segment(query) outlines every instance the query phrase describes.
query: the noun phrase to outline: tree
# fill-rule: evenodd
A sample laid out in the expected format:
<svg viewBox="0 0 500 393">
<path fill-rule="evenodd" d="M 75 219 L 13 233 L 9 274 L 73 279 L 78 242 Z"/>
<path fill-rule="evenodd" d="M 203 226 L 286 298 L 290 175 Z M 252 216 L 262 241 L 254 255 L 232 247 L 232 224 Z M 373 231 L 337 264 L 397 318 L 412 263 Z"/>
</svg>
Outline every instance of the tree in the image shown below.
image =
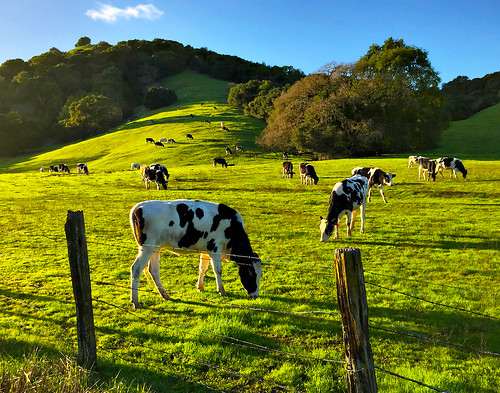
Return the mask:
<svg viewBox="0 0 500 393">
<path fill-rule="evenodd" d="M 444 99 L 437 86 L 439 79 L 436 72 L 432 69 L 424 51 L 420 49 L 406 46 L 402 40 L 395 41 L 391 37 L 382 46 L 374 45 L 357 63 L 344 65 L 331 64 L 316 74 L 309 75 L 293 85 L 289 90 L 274 101 L 276 111 L 271 117 L 268 125 L 257 141 L 260 146 L 273 149 L 307 151 L 326 157 L 339 157 L 398 152 L 414 148 L 427 148 L 435 146 L 439 140 L 440 131 L 447 126 L 443 109 Z"/>
<path fill-rule="evenodd" d="M 175 92 L 167 88 L 157 86 L 153 86 L 148 89 L 144 99 L 144 106 L 148 109 L 155 109 L 166 106 L 170 105 L 176 102 L 178 98 Z"/>
<path fill-rule="evenodd" d="M 59 121 L 65 128 L 71 130 L 80 137 L 91 135 L 115 125 L 121 120 L 122 116 L 121 108 L 116 103 L 106 96 L 94 94 L 89 94 L 78 100 L 73 101 L 68 108 L 69 117 Z"/>
<path fill-rule="evenodd" d="M 89 37 L 85 36 L 79 38 L 78 42 L 75 45 L 76 48 L 89 45 L 91 44 L 91 39 Z"/>
</svg>

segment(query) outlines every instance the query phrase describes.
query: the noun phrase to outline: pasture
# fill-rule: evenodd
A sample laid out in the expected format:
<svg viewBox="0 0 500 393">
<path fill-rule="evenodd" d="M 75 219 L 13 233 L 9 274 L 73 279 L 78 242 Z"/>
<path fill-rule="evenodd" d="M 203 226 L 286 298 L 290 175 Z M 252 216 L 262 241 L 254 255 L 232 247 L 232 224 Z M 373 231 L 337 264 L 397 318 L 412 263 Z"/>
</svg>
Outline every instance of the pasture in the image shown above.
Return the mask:
<svg viewBox="0 0 500 393">
<path fill-rule="evenodd" d="M 468 156 L 463 162 L 469 173 L 466 179 L 437 178 L 436 182 L 418 180 L 418 168 L 407 169 L 407 156 L 312 161 L 320 180 L 317 186 L 301 186 L 297 166 L 305 157 L 290 156 L 296 173 L 293 179 L 281 179 L 281 154 L 263 153 L 254 145 L 254 137 L 265 125 L 225 105 L 226 84 L 186 73 L 165 82 L 167 87 L 175 86 L 180 102 L 175 108 L 149 113 L 101 136 L 28 157 L 1 162 L 0 186 L 2 197 L 0 279 L 0 361 L 7 370 L 22 364 L 27 353 L 37 348 L 50 359 L 76 353 L 76 321 L 64 229 L 68 209 L 84 211 L 91 275 L 99 364 L 98 376 L 101 381 L 124 381 L 132 391 L 146 389 L 159 392 L 260 391 L 346 392 L 344 364 L 331 361 L 344 361 L 342 332 L 336 302 L 333 256 L 336 248 L 354 247 L 361 248 L 368 298 L 371 345 L 377 367 L 450 392 L 492 393 L 500 390 L 500 329 L 498 244 L 500 237 L 500 161 L 489 152 L 488 157 Z M 176 257 L 162 252 L 161 278 L 172 300 L 163 301 L 143 274 L 138 290 L 144 309 L 134 311 L 129 300 L 129 269 L 138 251 L 128 221 L 129 209 L 141 200 L 196 199 L 225 203 L 241 212 L 250 241 L 264 263 L 259 299 L 248 299 L 232 262 L 223 263 L 222 279 L 229 297 L 219 298 L 211 270 L 207 274 L 204 293 L 197 293 L 198 257 L 193 254 Z M 342 219 L 339 239 L 320 244 L 319 217 L 327 214 L 330 189 L 356 166 L 376 166 L 396 174 L 394 187 L 384 187 L 387 205 L 375 189 L 366 212 L 365 234 L 359 234 L 359 218 L 349 239 Z M 171 175 L 168 190 L 145 189 L 138 171 L 129 169 L 132 162 L 166 164 Z M 377 370 L 377 381 L 380 392 L 430 392 L 428 388 Z M 72 174 L 39 173 L 37 169 L 61 162 L 69 164 Z M 145 143 L 145 138 L 173 138 L 177 143 L 160 148 Z M 213 168 L 212 160 L 219 155 L 235 166 Z M 87 162 L 90 176 L 76 175 L 76 163 Z M 244 146 L 243 154 L 225 156 L 225 147 Z M 220 121 L 232 131 L 221 131 Z"/>
</svg>

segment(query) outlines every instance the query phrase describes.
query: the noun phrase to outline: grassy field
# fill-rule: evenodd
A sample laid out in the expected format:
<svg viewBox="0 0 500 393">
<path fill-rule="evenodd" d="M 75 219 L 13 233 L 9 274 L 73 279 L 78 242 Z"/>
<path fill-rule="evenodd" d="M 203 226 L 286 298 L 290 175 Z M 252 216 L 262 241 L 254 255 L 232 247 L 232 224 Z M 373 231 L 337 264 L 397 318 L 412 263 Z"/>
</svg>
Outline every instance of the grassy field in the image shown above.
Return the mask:
<svg viewBox="0 0 500 393">
<path fill-rule="evenodd" d="M 469 173 L 466 179 L 450 179 L 448 174 L 434 182 L 418 180 L 418 168 L 408 169 L 406 157 L 385 157 L 319 161 L 314 164 L 320 178 L 318 186 L 301 186 L 299 178 L 281 179 L 281 156 L 258 150 L 253 139 L 265 125 L 226 105 L 228 84 L 187 72 L 164 82 L 176 90 L 180 103 L 167 110 L 137 114 L 137 119 L 95 138 L 26 157 L 1 161 L 0 186 L 2 196 L 0 271 L 0 370 L 16 373 L 33 351 L 50 360 L 76 354 L 76 321 L 64 229 L 68 210 L 83 210 L 89 252 L 98 353 L 98 372 L 91 379 L 103 384 L 102 391 L 204 392 L 209 391 L 260 391 L 347 392 L 343 363 L 343 342 L 336 301 L 333 255 L 336 248 L 359 247 L 362 252 L 369 306 L 370 339 L 377 367 L 450 392 L 492 393 L 500 390 L 499 226 L 500 218 L 499 105 L 484 111 L 468 121 L 455 123 L 444 135 L 441 149 L 423 154 L 434 157 L 445 155 L 461 157 Z M 198 258 L 194 255 L 175 257 L 162 253 L 162 281 L 173 299 L 163 302 L 143 274 L 138 293 L 146 308 L 134 312 L 129 301 L 129 269 L 137 250 L 128 221 L 129 208 L 143 199 L 200 199 L 225 203 L 241 212 L 252 244 L 263 260 L 260 298 L 248 299 L 232 263 L 224 264 L 223 279 L 228 298 L 217 296 L 213 274 L 209 271 L 203 294 L 195 290 Z M 336 182 L 348 177 L 353 166 L 377 166 L 396 174 L 394 187 L 384 190 L 389 204 L 385 204 L 376 190 L 367 208 L 366 233 L 346 238 L 345 225 L 341 225 L 340 239 L 320 244 L 319 216 L 327 213 L 330 190 Z M 171 175 L 168 191 L 145 190 L 138 171 L 129 169 L 131 163 L 165 163 Z M 380 392 L 427 392 L 432 390 L 377 369 L 377 380 Z M 71 166 L 72 174 L 38 173 L 38 169 L 62 162 Z M 178 142 L 159 149 L 145 142 L 145 137 L 174 139 Z M 224 148 L 242 144 L 246 153 L 225 157 Z M 213 168 L 212 159 L 223 155 L 233 167 Z M 76 175 L 76 163 L 87 162 L 90 176 Z M 294 167 L 305 159 L 291 156 Z M 484 139 L 488 142 L 476 147 L 472 141 Z M 221 132 L 220 121 L 232 131 Z"/>
</svg>

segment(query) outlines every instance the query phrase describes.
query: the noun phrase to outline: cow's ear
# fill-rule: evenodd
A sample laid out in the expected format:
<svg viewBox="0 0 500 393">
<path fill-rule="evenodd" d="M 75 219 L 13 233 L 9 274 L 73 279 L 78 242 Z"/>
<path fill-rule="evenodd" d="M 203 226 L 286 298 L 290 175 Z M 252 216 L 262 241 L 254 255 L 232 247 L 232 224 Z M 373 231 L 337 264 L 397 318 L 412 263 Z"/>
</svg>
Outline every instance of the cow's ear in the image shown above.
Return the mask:
<svg viewBox="0 0 500 393">
<path fill-rule="evenodd" d="M 392 174 L 393 179 L 395 176 L 396 178 L 396 174 Z"/>
<path fill-rule="evenodd" d="M 324 217 L 320 216 L 320 220 L 323 220 L 323 218 Z"/>
</svg>

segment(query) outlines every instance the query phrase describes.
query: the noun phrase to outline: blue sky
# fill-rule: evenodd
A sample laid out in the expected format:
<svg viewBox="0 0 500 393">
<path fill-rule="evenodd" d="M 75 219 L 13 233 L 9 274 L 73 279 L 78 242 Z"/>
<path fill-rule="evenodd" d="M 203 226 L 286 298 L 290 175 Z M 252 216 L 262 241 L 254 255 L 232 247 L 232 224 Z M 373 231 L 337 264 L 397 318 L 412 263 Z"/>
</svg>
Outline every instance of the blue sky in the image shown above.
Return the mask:
<svg viewBox="0 0 500 393">
<path fill-rule="evenodd" d="M 205 47 L 218 53 L 238 56 L 247 60 L 272 65 L 296 67 L 309 75 L 330 62 L 344 63 L 356 61 L 366 53 L 372 43 L 381 44 L 389 37 L 402 38 L 406 44 L 426 50 L 432 65 L 445 83 L 460 75 L 476 78 L 500 70 L 500 0 L 373 0 L 250 0 L 126 0 L 79 1 L 56 0 L 0 0 L 0 64 L 9 59 L 19 58 L 27 60 L 54 47 L 62 51 L 70 51 L 81 36 L 88 36 L 94 45 L 103 40 L 111 44 L 132 39 L 152 40 L 156 38 L 173 40 L 197 48 Z"/>
</svg>

